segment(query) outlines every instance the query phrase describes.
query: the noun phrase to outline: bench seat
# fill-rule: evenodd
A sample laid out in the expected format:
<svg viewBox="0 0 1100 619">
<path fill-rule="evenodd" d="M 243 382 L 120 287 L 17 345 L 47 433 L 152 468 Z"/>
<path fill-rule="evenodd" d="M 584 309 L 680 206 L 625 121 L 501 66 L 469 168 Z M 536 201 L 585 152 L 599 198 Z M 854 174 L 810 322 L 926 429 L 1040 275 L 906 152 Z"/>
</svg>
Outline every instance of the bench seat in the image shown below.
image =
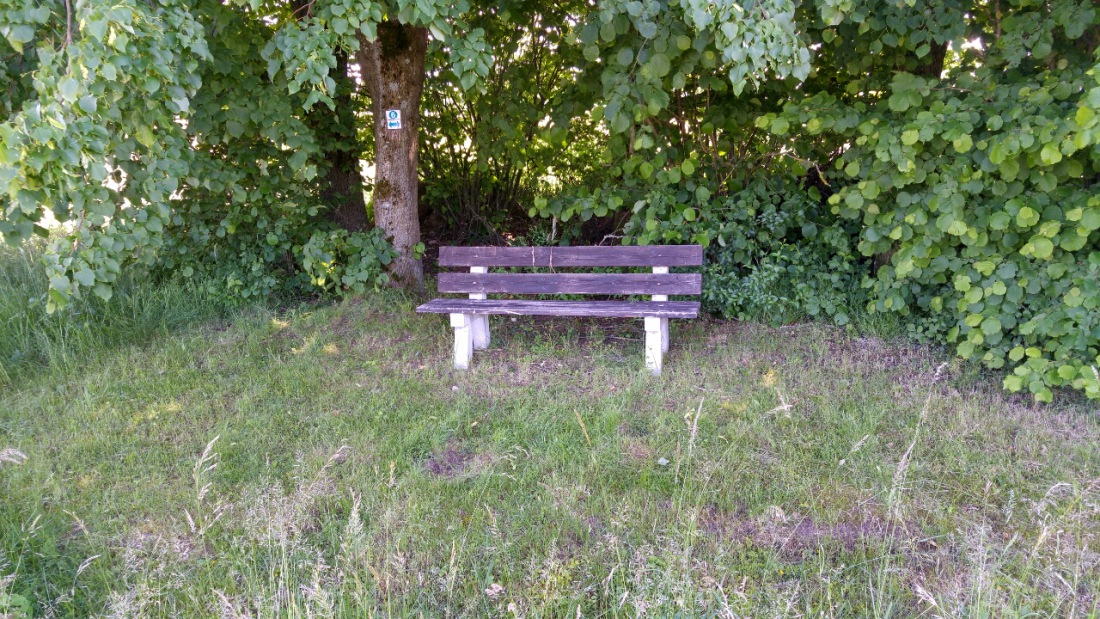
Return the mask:
<svg viewBox="0 0 1100 619">
<path fill-rule="evenodd" d="M 622 301 L 552 301 L 530 300 L 481 300 L 437 298 L 416 308 L 417 313 L 493 315 L 528 315 L 582 317 L 586 316 L 605 317 L 643 318 L 647 317 L 688 319 L 698 317 L 700 303 L 685 301 L 640 301 L 636 302 Z"/>
</svg>

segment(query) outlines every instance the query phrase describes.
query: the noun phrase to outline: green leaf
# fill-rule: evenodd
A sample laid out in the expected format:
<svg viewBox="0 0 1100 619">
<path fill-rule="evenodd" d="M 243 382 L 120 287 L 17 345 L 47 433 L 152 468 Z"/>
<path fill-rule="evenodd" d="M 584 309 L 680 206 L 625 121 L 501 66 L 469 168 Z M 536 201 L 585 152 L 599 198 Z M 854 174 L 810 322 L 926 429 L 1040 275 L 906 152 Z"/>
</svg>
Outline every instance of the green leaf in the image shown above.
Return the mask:
<svg viewBox="0 0 1100 619">
<path fill-rule="evenodd" d="M 103 41 L 107 30 L 107 21 L 100 19 L 86 22 L 84 29 L 89 35 L 99 41 Z"/>
<path fill-rule="evenodd" d="M 93 289 L 93 293 L 98 297 L 105 301 L 109 301 L 113 295 L 113 289 L 108 285 L 104 283 L 99 283 L 94 285 Z"/>
<path fill-rule="evenodd" d="M 73 278 L 83 286 L 92 286 L 95 281 L 95 276 L 94 272 L 86 268 L 84 268 L 74 273 Z"/>
<path fill-rule="evenodd" d="M 651 74 L 657 78 L 662 78 L 669 74 L 670 68 L 670 61 L 666 55 L 658 53 L 653 55 L 650 59 L 648 64 Z"/>
<path fill-rule="evenodd" d="M 138 142 L 147 147 L 151 146 L 155 143 L 156 139 L 152 131 L 148 126 L 143 125 L 137 128 L 134 135 Z"/>
<path fill-rule="evenodd" d="M 63 99 L 68 102 L 76 101 L 79 88 L 79 82 L 75 79 L 71 77 L 65 77 L 60 80 L 58 84 L 58 90 Z"/>
<path fill-rule="evenodd" d="M 909 97 L 903 93 L 895 93 L 890 96 L 888 100 L 888 107 L 895 112 L 903 112 L 909 109 L 910 106 L 909 101 Z"/>
<path fill-rule="evenodd" d="M 96 96 L 86 95 L 81 97 L 78 103 L 80 109 L 89 114 L 95 114 L 98 108 Z"/>
<path fill-rule="evenodd" d="M 1073 366 L 1069 365 L 1063 365 L 1058 368 L 1057 372 L 1059 377 L 1064 381 L 1068 381 L 1072 379 L 1077 376 L 1078 372 L 1077 368 Z"/>
<path fill-rule="evenodd" d="M 308 156 L 308 152 L 305 150 L 299 150 L 289 157 L 288 162 L 293 170 L 300 171 L 305 166 Z"/>
<path fill-rule="evenodd" d="M 1002 323 L 997 317 L 988 317 L 982 321 L 980 328 L 983 333 L 987 336 L 990 336 L 1000 332 L 1002 328 Z"/>
<path fill-rule="evenodd" d="M 1083 228 L 1088 231 L 1092 231 L 1100 229 L 1100 207 L 1092 207 L 1083 211 L 1079 224 Z"/>
<path fill-rule="evenodd" d="M 1050 142 L 1043 146 L 1040 153 L 1040 157 L 1043 162 L 1048 165 L 1053 165 L 1062 160 L 1062 155 L 1056 143 Z"/>
<path fill-rule="evenodd" d="M 1031 227 L 1038 223 L 1039 219 L 1039 213 L 1029 207 L 1026 206 L 1021 208 L 1016 218 L 1017 225 L 1023 228 Z"/>
<path fill-rule="evenodd" d="M 23 53 L 23 44 L 31 41 L 34 36 L 34 31 L 32 27 L 24 24 L 18 24 L 5 29 L 5 37 L 9 44 L 19 53 Z"/>
<path fill-rule="evenodd" d="M 1052 241 L 1047 238 L 1038 236 L 1032 238 L 1029 244 L 1031 247 L 1031 253 L 1035 258 L 1042 259 L 1050 258 L 1053 252 L 1054 246 Z"/>
<path fill-rule="evenodd" d="M 614 133 L 622 134 L 629 130 L 631 123 L 631 119 L 626 113 L 620 112 L 613 117 L 611 124 L 611 128 Z"/>
</svg>

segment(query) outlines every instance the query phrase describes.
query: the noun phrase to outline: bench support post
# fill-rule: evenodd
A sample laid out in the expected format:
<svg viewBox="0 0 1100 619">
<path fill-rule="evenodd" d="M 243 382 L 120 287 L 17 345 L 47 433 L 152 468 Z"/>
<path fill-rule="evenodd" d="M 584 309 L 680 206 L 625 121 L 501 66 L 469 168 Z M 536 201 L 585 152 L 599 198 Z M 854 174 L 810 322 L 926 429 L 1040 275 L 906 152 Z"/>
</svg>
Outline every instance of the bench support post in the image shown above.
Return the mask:
<svg viewBox="0 0 1100 619">
<path fill-rule="evenodd" d="M 662 319 L 657 317 L 644 317 L 645 331 L 645 361 L 647 369 L 655 376 L 661 373 L 663 364 L 662 335 Z"/>
<path fill-rule="evenodd" d="M 665 318 L 661 318 L 661 340 L 662 352 L 667 352 L 669 348 L 669 319 Z M 655 274 L 669 274 L 669 267 L 653 267 L 651 271 Z M 651 295 L 651 301 L 668 301 L 668 295 Z"/>
<path fill-rule="evenodd" d="M 490 343 L 489 322 L 487 315 L 476 314 L 472 316 L 472 344 L 474 349 L 487 349 Z M 483 267 L 475 266 L 470 268 L 470 273 L 488 273 L 488 267 Z M 471 293 L 468 298 L 472 299 L 485 300 L 488 296 L 483 293 Z"/>
<path fill-rule="evenodd" d="M 468 369 L 472 356 L 473 348 L 472 325 L 471 315 L 463 314 L 457 314 L 451 313 L 450 318 L 451 326 L 453 327 L 455 336 L 454 347 L 454 368 L 461 370 Z"/>
</svg>

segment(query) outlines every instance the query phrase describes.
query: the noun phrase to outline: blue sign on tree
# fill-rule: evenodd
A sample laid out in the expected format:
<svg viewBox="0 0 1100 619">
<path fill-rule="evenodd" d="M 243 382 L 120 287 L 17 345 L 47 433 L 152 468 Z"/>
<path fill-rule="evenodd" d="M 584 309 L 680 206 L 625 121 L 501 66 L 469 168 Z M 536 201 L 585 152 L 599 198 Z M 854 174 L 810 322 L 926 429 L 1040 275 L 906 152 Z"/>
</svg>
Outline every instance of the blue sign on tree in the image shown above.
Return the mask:
<svg viewBox="0 0 1100 619">
<path fill-rule="evenodd" d="M 386 110 L 386 123 L 387 129 L 402 129 L 401 114 L 399 110 Z"/>
</svg>

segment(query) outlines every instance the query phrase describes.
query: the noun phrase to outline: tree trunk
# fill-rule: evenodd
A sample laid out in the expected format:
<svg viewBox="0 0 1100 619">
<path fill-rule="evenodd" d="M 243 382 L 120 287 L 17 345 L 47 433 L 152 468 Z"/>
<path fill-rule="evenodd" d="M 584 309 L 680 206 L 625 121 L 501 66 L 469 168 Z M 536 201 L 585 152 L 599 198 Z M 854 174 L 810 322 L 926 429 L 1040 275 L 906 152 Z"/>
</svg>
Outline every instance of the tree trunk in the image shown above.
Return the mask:
<svg viewBox="0 0 1100 619">
<path fill-rule="evenodd" d="M 421 242 L 418 214 L 418 164 L 417 159 L 420 100 L 424 82 L 428 31 L 424 28 L 410 26 L 391 21 L 378 24 L 377 37 L 372 43 L 360 34 L 360 47 L 357 54 L 364 82 L 370 96 L 374 119 L 376 176 L 373 198 L 376 225 L 384 230 L 400 256 L 391 266 L 391 273 L 400 285 L 417 289 L 423 289 L 423 270 L 421 262 L 413 257 L 414 246 Z M 401 128 L 387 128 L 387 110 L 397 110 L 400 114 Z"/>
<path fill-rule="evenodd" d="M 336 90 L 335 98 L 336 110 L 332 111 L 323 106 L 317 106 L 314 113 L 322 116 L 317 133 L 327 166 L 323 173 L 321 199 L 329 208 L 328 217 L 338 225 L 352 232 L 367 230 L 370 226 L 363 194 L 363 181 L 359 163 L 360 152 L 352 94 L 354 84 L 347 74 L 348 60 L 345 52 L 337 49 Z"/>
</svg>

